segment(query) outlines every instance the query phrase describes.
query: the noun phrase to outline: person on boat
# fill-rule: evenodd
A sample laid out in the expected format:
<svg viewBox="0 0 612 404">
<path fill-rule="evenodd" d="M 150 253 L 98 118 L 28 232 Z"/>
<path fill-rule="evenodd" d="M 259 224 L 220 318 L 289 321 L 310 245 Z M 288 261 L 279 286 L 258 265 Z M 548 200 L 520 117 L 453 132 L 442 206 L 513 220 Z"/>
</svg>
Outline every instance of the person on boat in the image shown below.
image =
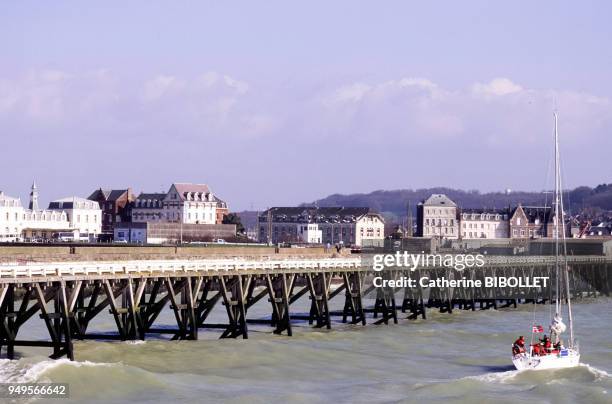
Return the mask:
<svg viewBox="0 0 612 404">
<path fill-rule="evenodd" d="M 540 340 L 541 345 L 543 349 L 543 354 L 547 354 L 551 353 L 552 349 L 552 345 L 551 341 L 547 335 L 544 335 L 543 339 Z"/>
<path fill-rule="evenodd" d="M 542 354 L 542 348 L 540 344 L 538 343 L 536 343 L 532 345 L 532 356 L 541 356 Z"/>
<path fill-rule="evenodd" d="M 523 336 L 521 336 L 514 342 L 513 347 L 513 354 L 515 355 L 526 352 L 525 351 L 525 341 Z"/>
</svg>

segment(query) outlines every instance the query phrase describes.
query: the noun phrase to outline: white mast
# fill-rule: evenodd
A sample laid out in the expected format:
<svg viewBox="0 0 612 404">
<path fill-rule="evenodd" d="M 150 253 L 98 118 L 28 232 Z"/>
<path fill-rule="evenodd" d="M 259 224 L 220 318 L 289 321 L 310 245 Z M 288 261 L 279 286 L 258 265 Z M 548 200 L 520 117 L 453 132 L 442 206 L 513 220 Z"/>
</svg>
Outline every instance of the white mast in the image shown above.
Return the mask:
<svg viewBox="0 0 612 404">
<path fill-rule="evenodd" d="M 563 241 L 564 267 L 562 273 L 565 279 L 565 286 L 568 310 L 568 322 L 570 333 L 570 339 L 569 348 L 573 347 L 574 343 L 573 327 L 569 279 L 565 239 L 566 238 L 565 231 L 564 212 L 562 194 L 562 189 L 558 135 L 558 116 L 555 111 L 554 116 L 555 123 L 554 128 L 555 152 L 555 223 L 554 230 L 555 244 L 557 287 L 557 294 L 556 305 L 557 313 L 561 315 L 560 310 L 562 295 L 560 292 L 561 283 L 559 277 L 559 239 Z"/>
</svg>

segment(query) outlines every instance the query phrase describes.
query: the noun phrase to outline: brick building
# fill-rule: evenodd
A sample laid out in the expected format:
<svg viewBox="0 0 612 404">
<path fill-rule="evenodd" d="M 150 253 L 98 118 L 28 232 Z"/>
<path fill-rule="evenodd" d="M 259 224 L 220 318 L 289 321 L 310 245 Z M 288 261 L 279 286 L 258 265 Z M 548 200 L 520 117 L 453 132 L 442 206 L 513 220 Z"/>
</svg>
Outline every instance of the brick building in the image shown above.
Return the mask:
<svg viewBox="0 0 612 404">
<path fill-rule="evenodd" d="M 102 211 L 102 223 L 100 239 L 104 241 L 112 240 L 113 230 L 116 223 L 130 221 L 132 202 L 136 200 L 131 188 L 114 190 L 110 190 L 99 188 L 90 195 L 87 199 L 98 202 L 99 206 Z"/>
<path fill-rule="evenodd" d="M 523 206 L 520 204 L 510 212 L 509 237 L 515 239 L 520 238 L 524 239 L 531 238 L 551 237 L 553 228 L 552 211 L 551 207 L 537 207 Z"/>
</svg>

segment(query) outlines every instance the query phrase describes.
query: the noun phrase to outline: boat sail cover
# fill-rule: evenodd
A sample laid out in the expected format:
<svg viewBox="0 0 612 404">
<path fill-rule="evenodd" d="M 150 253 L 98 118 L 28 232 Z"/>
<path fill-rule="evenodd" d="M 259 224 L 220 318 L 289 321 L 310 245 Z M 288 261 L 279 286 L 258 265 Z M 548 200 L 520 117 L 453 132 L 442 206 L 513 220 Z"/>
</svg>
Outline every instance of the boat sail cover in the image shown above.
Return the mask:
<svg viewBox="0 0 612 404">
<path fill-rule="evenodd" d="M 566 331 L 567 328 L 560 315 L 556 314 L 550 326 L 551 333 L 552 332 L 553 332 L 558 335 Z"/>
</svg>

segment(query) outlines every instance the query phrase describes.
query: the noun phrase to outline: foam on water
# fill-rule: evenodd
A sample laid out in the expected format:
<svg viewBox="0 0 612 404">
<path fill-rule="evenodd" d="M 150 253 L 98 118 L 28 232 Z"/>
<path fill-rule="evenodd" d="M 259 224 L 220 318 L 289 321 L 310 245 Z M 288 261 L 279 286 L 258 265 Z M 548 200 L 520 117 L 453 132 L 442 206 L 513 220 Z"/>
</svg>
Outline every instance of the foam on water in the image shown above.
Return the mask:
<svg viewBox="0 0 612 404">
<path fill-rule="evenodd" d="M 516 370 L 501 372 L 495 372 L 474 376 L 467 376 L 460 379 L 476 380 L 488 383 L 506 383 L 515 379 L 520 375 L 527 375 L 528 378 L 542 374 L 546 375 L 542 377 L 559 376 L 560 379 L 565 379 L 571 372 L 571 376 L 576 376 L 576 372 L 586 370 L 588 374 L 594 377 L 593 381 L 598 381 L 611 378 L 612 376 L 607 372 L 586 364 L 580 364 L 574 368 L 551 369 L 543 370 Z"/>
<path fill-rule="evenodd" d="M 471 376 L 467 376 L 460 379 L 461 380 L 476 380 L 489 383 L 505 383 L 510 380 L 514 379 L 520 373 L 525 371 L 514 370 L 512 371 L 498 372 L 488 373 L 481 375 Z"/>
<path fill-rule="evenodd" d="M 146 341 L 142 340 L 136 340 L 132 341 L 126 341 L 123 343 L 130 345 L 139 345 L 146 344 Z"/>
<path fill-rule="evenodd" d="M 598 369 L 588 364 L 582 364 L 582 363 L 578 365 L 587 369 L 588 369 L 589 372 L 595 376 L 596 376 L 596 380 L 599 380 L 612 378 L 612 375 L 605 371 L 600 369 Z"/>
<path fill-rule="evenodd" d="M 68 366 L 73 367 L 104 367 L 121 366 L 121 363 L 102 363 L 87 361 L 71 361 L 67 359 L 49 360 L 45 360 L 37 362 L 33 362 L 25 359 L 13 360 L 4 359 L 0 361 L 0 383 L 26 383 L 39 381 L 48 371 L 62 367 Z"/>
</svg>

